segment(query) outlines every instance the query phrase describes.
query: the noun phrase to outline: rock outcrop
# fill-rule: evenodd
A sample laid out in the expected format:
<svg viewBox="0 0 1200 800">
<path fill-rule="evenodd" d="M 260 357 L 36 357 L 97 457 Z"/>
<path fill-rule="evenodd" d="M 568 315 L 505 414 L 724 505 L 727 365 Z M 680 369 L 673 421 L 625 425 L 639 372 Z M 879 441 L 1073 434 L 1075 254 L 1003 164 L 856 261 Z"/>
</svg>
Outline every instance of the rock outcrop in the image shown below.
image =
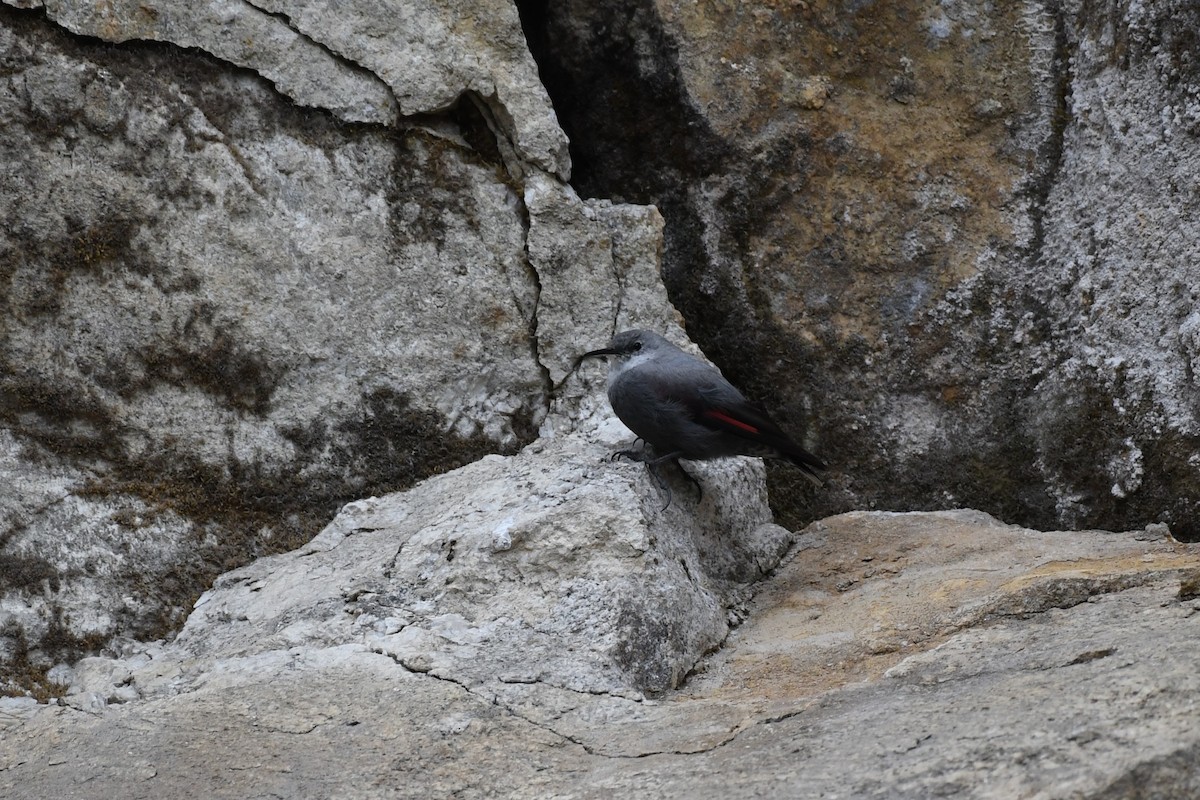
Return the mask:
<svg viewBox="0 0 1200 800">
<path fill-rule="evenodd" d="M 159 637 L 178 627 L 197 596 L 224 570 L 307 542 L 348 500 L 395 489 L 494 452 L 512 452 L 532 440 L 579 347 L 608 339 L 617 324 L 646 310 L 633 295 L 622 313 L 622 265 L 656 265 L 662 221 L 654 210 L 580 201 L 563 181 L 570 171 L 565 144 L 509 3 L 471 4 L 472 30 L 457 24 L 464 9 L 428 3 L 402 19 L 371 20 L 366 9 L 171 3 L 50 4 L 39 13 L 0 6 L 0 152 L 4 165 L 0 205 L 12 211 L 0 245 L 0 675 L 49 693 L 45 672 L 118 636 Z M 667 308 L 655 283 L 657 310 Z"/>
<path fill-rule="evenodd" d="M 1200 555 L 1170 535 L 1194 539 L 1200 506 L 1196 299 L 1197 10 L 1182 0 L 1113 6 L 1090 2 L 834 4 L 434 2 L 415 4 L 7 0 L 0 7 L 0 245 L 0 695 L 0 752 L 0 795 L 28 797 L 930 797 L 1194 797 L 1200 746 L 1194 720 Z M 601 368 L 574 360 L 624 327 L 650 327 L 693 349 L 683 324 L 735 381 L 763 400 L 833 467 L 823 493 L 774 475 L 770 502 L 797 533 L 772 521 L 764 466 L 746 458 L 692 466 L 703 494 L 677 476 L 671 505 L 641 465 L 608 459 L 629 437 L 603 401 Z M 898 515 L 852 508 L 959 508 Z M 574 165 L 557 113 L 575 138 Z"/>
<path fill-rule="evenodd" d="M 609 434 L 603 426 L 591 437 L 567 436 L 513 459 L 493 456 L 400 494 L 350 505 L 310 546 L 223 575 L 171 645 L 133 646 L 127 658 L 82 661 L 62 706 L 10 700 L 0 705 L 0 790 L 27 798 L 212 796 L 499 797 L 816 797 L 820 796 L 1125 797 L 1133 785 L 1157 797 L 1188 797 L 1200 751 L 1191 699 L 1200 688 L 1192 656 L 1200 613 L 1200 555 L 1158 527 L 1131 533 L 1029 531 L 967 511 L 920 514 L 853 513 L 819 522 L 802 533 L 787 559 L 747 603 L 750 582 L 773 567 L 788 536 L 755 518 L 765 507 L 732 508 L 728 501 L 757 495 L 723 471 L 701 476 L 712 494 L 697 509 L 660 511 L 655 497 L 629 506 L 629 492 L 650 487 L 639 465 L 598 466 L 592 457 Z M 590 466 L 589 481 L 581 487 L 561 473 Z M 726 614 L 747 621 L 726 637 Z M 529 496 L 512 497 L 512 480 L 528 485 Z M 685 530 L 678 522 L 694 513 L 702 527 Z M 731 535 L 714 536 L 709 525 L 730 524 Z M 667 690 L 691 669 L 683 689 Z"/>
<path fill-rule="evenodd" d="M 1197 201 L 1190 188 L 1199 156 L 1200 83 L 1197 6 L 1187 0 L 1159 0 L 1138 4 L 933 2 L 740 4 L 635 0 L 607 3 L 521 2 L 542 74 L 572 143 L 575 182 L 583 195 L 657 204 L 667 219 L 663 276 L 691 336 L 734 381 L 808 435 L 813 451 L 830 455 L 841 470 L 816 506 L 789 503 L 787 491 L 772 492 L 781 518 L 793 524 L 853 508 L 979 508 L 1031 527 L 1133 528 L 1159 520 L 1187 539 L 1200 537 L 1200 414 L 1195 399 L 1200 262 Z M 785 491 L 795 478 L 779 469 L 771 485 Z"/>
</svg>

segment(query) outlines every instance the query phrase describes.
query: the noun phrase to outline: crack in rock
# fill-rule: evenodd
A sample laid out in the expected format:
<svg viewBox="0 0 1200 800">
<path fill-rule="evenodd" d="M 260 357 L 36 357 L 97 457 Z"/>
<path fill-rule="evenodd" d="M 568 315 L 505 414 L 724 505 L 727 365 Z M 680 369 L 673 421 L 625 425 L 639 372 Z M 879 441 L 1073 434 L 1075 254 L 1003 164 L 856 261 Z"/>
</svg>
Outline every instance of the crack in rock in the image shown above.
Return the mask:
<svg viewBox="0 0 1200 800">
<path fill-rule="evenodd" d="M 587 696 L 606 697 L 644 705 L 647 701 L 645 697 L 641 692 L 631 690 L 614 690 L 579 688 L 547 681 L 537 678 L 506 676 L 501 676 L 496 679 L 500 684 L 511 685 L 536 685 Z"/>
<path fill-rule="evenodd" d="M 394 91 L 380 77 L 305 36 L 280 17 L 243 0 L 238 4 L 185 4 L 161 0 L 116 0 L 102 4 L 36 4 L 44 8 L 48 20 L 72 34 L 93 37 L 117 44 L 132 41 L 160 41 L 184 49 L 195 49 L 233 66 L 255 72 L 297 105 L 325 109 L 348 122 L 394 126 L 400 114 Z M 296 49 L 309 51 L 302 60 Z M 236 13 L 239 7 L 250 13 Z"/>
<path fill-rule="evenodd" d="M 511 716 L 578 746 L 593 755 L 605 755 L 601 753 L 594 753 L 588 746 L 571 736 L 556 730 L 549 726 L 530 718 L 504 703 L 494 696 L 490 697 L 477 691 L 462 681 L 433 671 L 431 667 L 424 667 L 407 663 L 404 659 L 380 649 L 372 651 L 387 658 L 411 674 L 428 677 L 457 687 L 467 694 L 506 712 Z"/>
<path fill-rule="evenodd" d="M 241 0 L 245 5 L 266 16 L 277 20 L 300 39 L 327 54 L 335 61 L 340 63 L 350 70 L 359 72 L 366 77 L 387 85 L 383 78 L 369 68 L 345 54 L 336 50 L 331 46 L 316 38 L 308 31 L 294 24 L 291 16 L 281 10 L 273 10 L 250 0 Z M 389 92 L 395 100 L 394 90 L 388 85 Z M 397 110 L 397 117 L 402 118 Z"/>
<path fill-rule="evenodd" d="M 542 358 L 539 334 L 539 315 L 542 291 L 542 283 L 540 274 L 534 264 L 530 251 L 530 240 L 531 224 L 530 213 L 523 197 L 523 192 L 517 192 L 515 201 L 519 210 L 524 229 L 523 244 L 523 263 L 526 273 L 525 277 L 532 289 L 528 313 L 528 326 L 531 355 L 539 371 L 540 381 L 542 385 L 542 406 L 543 416 L 550 414 L 553 398 L 569 377 L 569 373 L 558 386 L 555 385 L 549 367 Z M 517 289 L 520 278 L 514 275 L 506 267 L 505 274 L 509 277 L 510 293 L 517 308 L 523 308 L 523 299 Z"/>
<path fill-rule="evenodd" d="M 728 744 L 744 731 L 753 726 L 737 726 L 726 736 L 714 744 L 692 750 L 676 749 L 652 750 L 635 753 L 612 753 L 528 715 L 502 700 L 498 696 L 473 687 L 461 680 L 435 671 L 430 667 L 410 663 L 403 658 L 379 649 L 374 649 L 376 654 L 386 657 L 409 673 L 434 679 L 457 687 L 467 694 L 501 710 L 513 717 L 579 747 L 587 754 L 608 759 L 633 760 L 659 755 L 677 755 L 681 756 L 698 755 L 710 752 Z M 643 705 L 645 698 L 631 698 L 610 691 L 579 689 L 551 684 L 535 679 L 506 678 L 499 681 L 506 685 L 542 685 L 586 696 L 605 697 Z"/>
</svg>

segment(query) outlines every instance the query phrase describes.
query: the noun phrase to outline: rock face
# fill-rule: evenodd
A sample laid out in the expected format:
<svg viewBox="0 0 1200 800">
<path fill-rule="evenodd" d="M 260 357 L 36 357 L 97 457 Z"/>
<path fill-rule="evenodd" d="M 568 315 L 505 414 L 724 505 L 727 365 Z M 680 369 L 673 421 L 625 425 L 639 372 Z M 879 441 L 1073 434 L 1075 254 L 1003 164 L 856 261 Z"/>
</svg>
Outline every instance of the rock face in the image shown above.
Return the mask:
<svg viewBox="0 0 1200 800">
<path fill-rule="evenodd" d="M 700 478 L 713 492 L 696 510 L 660 512 L 656 497 L 630 507 L 629 491 L 650 487 L 639 465 L 599 466 L 593 458 L 612 432 L 604 425 L 589 434 L 561 437 L 511 459 L 493 456 L 400 494 L 350 505 L 311 545 L 224 575 L 171 645 L 144 647 L 122 660 L 88 659 L 80 664 L 64 706 L 38 706 L 9 699 L 0 718 L 0 788 L 27 797 L 324 796 L 679 797 L 823 796 L 1124 797 L 1134 785 L 1158 797 L 1189 797 L 1200 752 L 1190 699 L 1200 687 L 1191 654 L 1197 633 L 1200 556 L 1156 528 L 1130 533 L 1036 532 L 1005 525 L 979 512 L 844 514 L 812 525 L 749 604 L 748 583 L 773 568 L 788 537 L 763 524 L 762 475 L 707 472 Z M 590 464 L 593 471 L 583 487 L 563 475 Z M 725 613 L 748 620 L 725 639 Z M 508 494 L 513 479 L 529 485 L 528 497 Z M 693 674 L 683 689 L 667 691 L 688 668 Z M 699 525 L 685 530 L 678 521 L 693 513 Z M 757 497 L 748 509 L 727 503 Z"/>
<path fill-rule="evenodd" d="M 347 500 L 401 487 L 493 452 L 511 452 L 532 440 L 575 354 L 648 308 L 639 296 L 622 312 L 622 269 L 656 265 L 662 221 L 654 210 L 581 202 L 562 181 L 570 173 L 565 146 L 510 4 L 472 5 L 473 30 L 457 24 L 461 8 L 429 4 L 400 21 L 372 22 L 366 6 L 326 10 L 234 4 L 49 4 L 38 13 L 0 6 L 0 157 L 0 205 L 15 212 L 0 237 L 0 675 L 47 693 L 46 671 L 121 634 L 154 638 L 178 626 L 198 594 L 223 570 L 308 541 Z M 657 326 L 666 326 L 661 288 L 653 287 Z"/>
<path fill-rule="evenodd" d="M 664 797 L 1195 796 L 1200 745 L 1194 722 L 1200 557 L 1152 519 L 1195 534 L 1197 463 L 1195 260 L 1196 9 L 1180 0 L 1114 6 L 1089 3 L 738 4 L 430 2 L 400 5 L 6 0 L 0 8 L 0 205 L 12 212 L 0 238 L 0 695 L 0 724 L 0 795 L 28 797 Z M 775 506 L 793 521 L 857 506 L 980 506 L 1011 521 L 1140 530 L 1037 533 L 974 511 L 839 514 L 795 534 L 771 521 L 763 465 L 747 458 L 693 466 L 703 496 L 678 476 L 670 506 L 642 466 L 608 459 L 629 437 L 604 403 L 601 367 L 573 361 L 621 328 L 651 327 L 690 347 L 659 268 L 693 335 L 836 467 L 824 494 L 775 479 Z M 577 134 L 580 198 L 556 109 Z"/>
<path fill-rule="evenodd" d="M 722 642 L 754 582 L 774 568 L 794 537 L 769 521 L 760 463 L 731 460 L 698 473 L 709 490 L 699 504 L 680 499 L 665 510 L 642 466 L 603 464 L 606 451 L 578 434 L 534 445 L 513 458 L 490 456 L 404 493 L 349 504 L 322 534 L 297 552 L 266 558 L 221 577 L 201 601 L 174 643 L 192 661 L 252 657 L 270 649 L 338 647 L 358 642 L 412 671 L 495 692 L 532 684 L 595 694 L 658 693 L 678 686 L 700 656 Z M 603 427 L 599 440 L 615 448 L 626 434 L 618 422 Z M 177 692 L 181 675 L 155 666 Z M 94 672 L 93 661 L 85 661 L 79 670 Z"/>
<path fill-rule="evenodd" d="M 802 521 L 853 508 L 976 507 L 1033 527 L 1135 527 L 1161 520 L 1186 539 L 1200 536 L 1200 419 L 1195 388 L 1198 271 L 1196 198 L 1189 188 L 1198 156 L 1197 6 L 1184 0 L 1134 4 L 945 2 L 740 4 L 635 0 L 603 4 L 530 0 L 521 4 L 541 72 L 571 139 L 576 182 L 582 194 L 657 204 L 667 218 L 663 276 L 691 335 L 730 377 L 808 435 L 808 444 L 841 472 L 815 507 L 789 501 L 794 476 L 775 474 L 772 497 L 784 520 Z"/>
</svg>

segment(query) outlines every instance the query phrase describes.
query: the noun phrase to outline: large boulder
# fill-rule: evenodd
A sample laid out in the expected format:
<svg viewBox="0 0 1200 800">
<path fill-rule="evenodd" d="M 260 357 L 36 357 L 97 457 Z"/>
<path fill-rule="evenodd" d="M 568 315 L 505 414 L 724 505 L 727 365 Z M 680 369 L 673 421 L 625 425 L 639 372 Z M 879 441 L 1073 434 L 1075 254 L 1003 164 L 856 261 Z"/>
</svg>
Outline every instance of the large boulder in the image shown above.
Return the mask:
<svg viewBox="0 0 1200 800">
<path fill-rule="evenodd" d="M 853 508 L 980 508 L 1031 527 L 1136 527 L 1159 520 L 1186 538 L 1200 536 L 1200 413 L 1195 400 L 1200 262 L 1197 198 L 1189 188 L 1199 160 L 1197 6 L 1187 0 L 1138 3 L 805 2 L 758 5 L 632 0 L 604 3 L 522 2 L 532 49 L 572 144 L 574 181 L 584 195 L 658 204 L 666 220 L 664 278 L 691 335 L 730 377 L 767 405 L 836 468 L 830 490 L 814 504 L 794 499 L 795 476 L 783 469 L 773 473 L 773 504 L 790 524 Z"/>
<path fill-rule="evenodd" d="M 399 488 L 494 452 L 514 452 L 533 439 L 574 356 L 632 319 L 662 327 L 672 319 L 657 279 L 621 313 L 623 264 L 656 270 L 662 221 L 654 210 L 580 201 L 569 187 L 566 148 L 510 4 L 473 5 L 474 30 L 453 24 L 463 9 L 430 3 L 403 19 L 371 20 L 368 6 L 324 10 L 224 4 L 50 4 L 38 12 L 0 6 L 0 162 L 0 205 L 11 211 L 0 241 L 0 673 L 43 695 L 54 691 L 46 672 L 119 636 L 155 638 L 174 630 L 215 575 L 263 554 L 288 550 L 308 540 L 349 500 Z"/>
</svg>

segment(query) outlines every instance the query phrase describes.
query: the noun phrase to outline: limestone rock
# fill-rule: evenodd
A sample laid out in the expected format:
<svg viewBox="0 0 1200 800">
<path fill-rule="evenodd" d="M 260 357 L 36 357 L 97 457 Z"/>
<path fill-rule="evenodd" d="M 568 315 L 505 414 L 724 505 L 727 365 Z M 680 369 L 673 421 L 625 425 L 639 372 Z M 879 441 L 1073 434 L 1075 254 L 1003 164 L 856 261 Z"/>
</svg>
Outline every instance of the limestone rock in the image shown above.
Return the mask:
<svg viewBox="0 0 1200 800">
<path fill-rule="evenodd" d="M 537 4 L 528 36 L 575 152 L 575 184 L 582 195 L 655 203 L 665 218 L 664 279 L 690 334 L 734 382 L 762 401 L 836 468 L 817 506 L 788 501 L 795 477 L 782 468 L 772 476 L 776 508 L 790 522 L 857 508 L 977 507 L 1031 527 L 1137 527 L 1158 520 L 1188 539 L 1200 536 L 1200 423 L 1195 398 L 1198 215 L 1188 176 L 1196 174 L 1199 76 L 1191 32 L 1200 24 L 1194 2 L 1165 0 L 1118 7 L 1102 3 L 905 2 L 855 5 L 819 0 L 761 5 L 633 0 L 600 4 L 569 1 Z"/>
<path fill-rule="evenodd" d="M 1156 797 L 1190 797 L 1200 745 L 1189 700 L 1200 688 L 1188 643 L 1196 636 L 1200 554 L 1171 540 L 1162 527 L 1129 533 L 1027 531 L 972 511 L 922 514 L 855 513 L 820 521 L 804 531 L 784 562 L 746 605 L 744 581 L 771 569 L 781 541 L 771 527 L 752 527 L 761 510 L 761 472 L 740 470 L 741 488 L 721 490 L 728 472 L 701 477 L 715 493 L 698 510 L 690 531 L 678 523 L 693 512 L 661 512 L 640 466 L 601 464 L 594 460 L 613 433 L 604 425 L 509 459 L 493 456 L 405 493 L 351 505 L 311 546 L 264 560 L 228 575 L 203 599 L 177 642 L 145 649 L 124 659 L 86 659 L 64 706 L 0 705 L 0 790 L 29 798 L 76 797 L 79 791 L 126 797 L 238 796 L 260 791 L 302 797 L 1123 797 L 1131 785 L 1146 787 Z M 633 648 L 639 631 L 611 611 L 637 603 L 668 630 L 706 595 L 714 634 L 723 608 L 746 618 L 678 689 L 647 698 L 644 666 L 672 664 L 672 642 L 682 641 L 656 631 Z M 584 486 L 561 480 L 563 461 L 595 469 Z M 736 520 L 742 533 L 717 539 L 704 526 Z M 514 478 L 531 486 L 527 499 L 498 492 Z M 760 503 L 748 510 L 722 504 L 749 491 Z"/>
<path fill-rule="evenodd" d="M 564 142 L 524 48 L 515 9 L 505 2 L 476 8 L 472 28 L 452 23 L 463 10 L 426 4 L 402 20 L 373 21 L 365 8 L 260 8 L 249 4 L 46 4 L 44 14 L 0 6 L 0 205 L 16 212 L 0 236 L 0 682 L 53 693 L 47 671 L 119 637 L 159 638 L 177 627 L 214 576 L 264 553 L 289 550 L 312 537 L 349 500 L 411 484 L 493 452 L 512 452 L 533 440 L 553 400 L 551 376 L 561 384 L 581 343 L 606 340 L 618 322 L 623 276 L 644 286 L 656 272 L 661 222 L 653 210 L 581 203 L 557 176 L 569 173 Z M 607 298 L 600 314 L 574 320 L 550 309 L 539 341 L 539 295 Z M 593 236 L 603 269 L 553 274 L 541 251 L 569 253 Z M 595 411 L 580 391 L 559 389 L 553 396 L 580 418 Z M 665 327 L 672 314 L 658 286 L 659 309 L 642 307 L 644 323 Z M 545 201 L 525 207 L 526 192 L 543 191 Z"/>
<path fill-rule="evenodd" d="M 229 63 L 255 71 L 301 105 L 327 109 L 347 121 L 394 124 L 399 116 L 445 111 L 470 91 L 492 108 L 495 127 L 515 149 L 514 167 L 526 162 L 567 179 L 571 169 L 565 141 L 525 45 L 515 7 L 504 0 L 463 4 L 453 2 L 423 3 L 389 13 L 369 3 L 312 4 L 270 0 L 257 4 L 226 1 L 199 4 L 173 1 L 90 3 L 62 2 L 8 2 L 11 6 L 44 7 L 49 17 L 71 31 L 111 41 L 153 40 L 201 50 Z"/>
</svg>

